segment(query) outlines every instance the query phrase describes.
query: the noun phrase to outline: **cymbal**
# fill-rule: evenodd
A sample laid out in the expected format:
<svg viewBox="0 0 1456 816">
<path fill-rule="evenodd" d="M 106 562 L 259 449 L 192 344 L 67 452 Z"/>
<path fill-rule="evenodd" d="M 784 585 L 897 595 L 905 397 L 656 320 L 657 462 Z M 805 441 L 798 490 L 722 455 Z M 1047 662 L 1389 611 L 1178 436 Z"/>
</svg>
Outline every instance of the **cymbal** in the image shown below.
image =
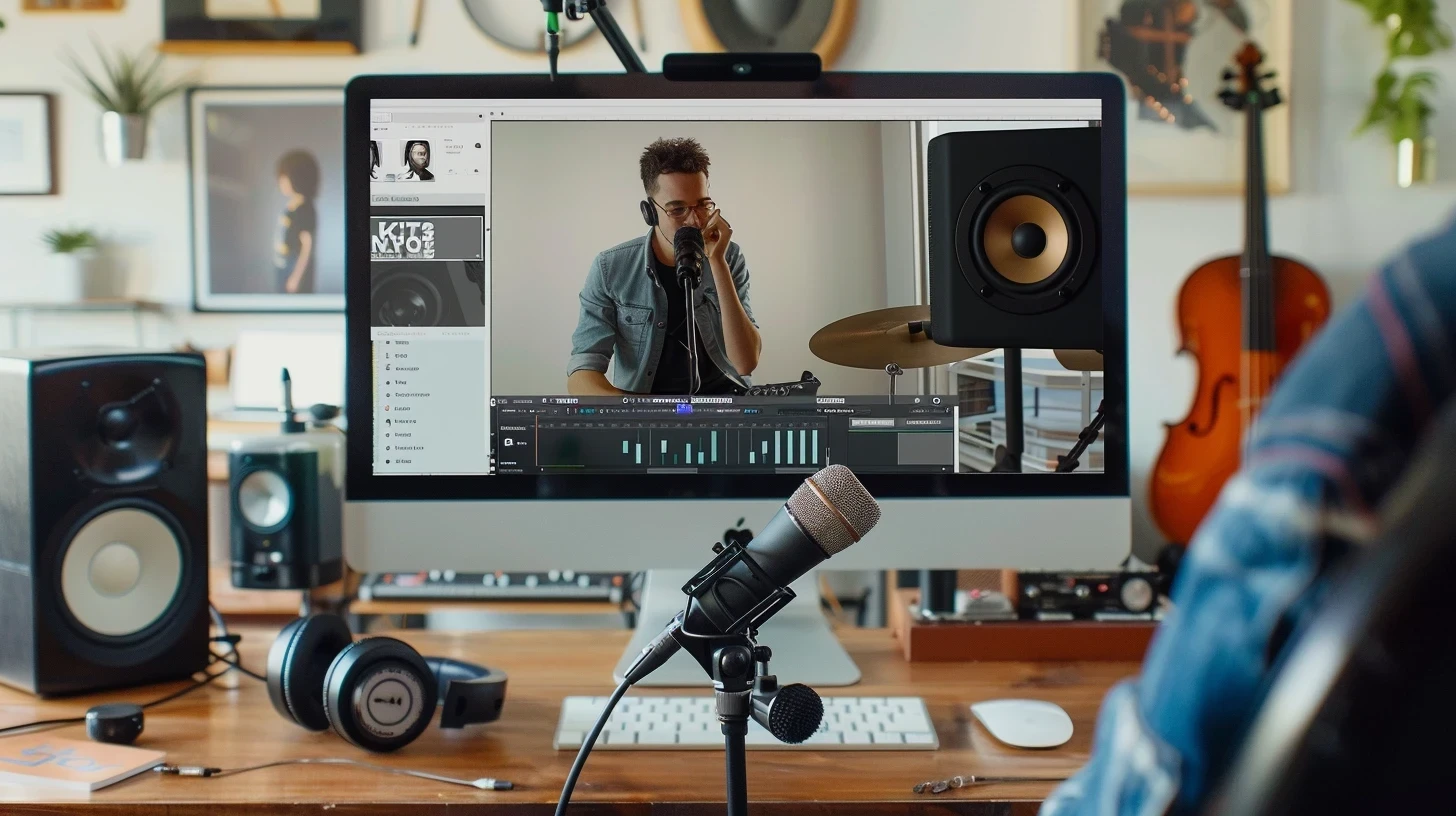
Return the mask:
<svg viewBox="0 0 1456 816">
<path fill-rule="evenodd" d="M 1067 369 L 1073 371 L 1100 372 L 1104 370 L 1103 353 L 1094 350 L 1084 349 L 1056 349 L 1053 354 L 1060 364 Z"/>
<path fill-rule="evenodd" d="M 892 362 L 906 369 L 943 365 L 973 357 L 991 350 L 987 348 L 965 348 L 942 346 L 929 339 L 923 330 L 912 334 L 909 324 L 917 322 L 929 326 L 930 309 L 927 305 L 881 309 L 851 316 L 824 326 L 811 337 L 808 347 L 814 355 L 827 362 L 854 368 L 883 369 Z"/>
</svg>

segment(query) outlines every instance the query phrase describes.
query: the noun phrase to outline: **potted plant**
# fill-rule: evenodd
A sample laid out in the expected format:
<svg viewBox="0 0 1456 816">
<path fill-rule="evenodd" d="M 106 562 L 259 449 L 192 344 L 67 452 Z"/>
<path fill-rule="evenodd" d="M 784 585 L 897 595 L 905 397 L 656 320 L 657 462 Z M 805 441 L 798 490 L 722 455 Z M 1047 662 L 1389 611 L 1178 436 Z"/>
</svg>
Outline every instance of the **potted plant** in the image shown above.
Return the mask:
<svg viewBox="0 0 1456 816">
<path fill-rule="evenodd" d="M 1380 126 L 1397 150 L 1397 183 L 1402 187 L 1432 180 L 1435 168 L 1434 141 L 1428 122 L 1434 114 L 1430 96 L 1437 86 L 1437 76 L 1428 70 L 1409 73 L 1402 78 L 1395 69 L 1397 59 L 1425 57 L 1451 47 L 1453 40 L 1450 28 L 1437 17 L 1435 0 L 1351 0 L 1366 10 L 1373 22 L 1387 29 L 1385 62 L 1374 82 L 1374 96 L 1356 133 Z"/>
<path fill-rule="evenodd" d="M 107 163 L 116 166 L 130 160 L 139 160 L 145 156 L 147 131 L 151 113 L 162 102 L 174 95 L 187 85 L 187 81 L 167 82 L 159 73 L 162 55 L 155 52 L 149 60 L 143 55 L 118 51 L 110 57 L 98 44 L 96 50 L 104 71 L 100 75 L 88 71 L 73 54 L 70 59 L 73 68 L 83 81 L 87 92 L 102 109 L 102 152 Z"/>
<path fill-rule="evenodd" d="M 100 242 L 92 231 L 84 229 L 54 229 L 44 233 L 43 240 L 57 258 L 56 289 L 61 300 L 71 301 L 117 297 L 121 295 L 116 277 L 100 263 Z"/>
</svg>

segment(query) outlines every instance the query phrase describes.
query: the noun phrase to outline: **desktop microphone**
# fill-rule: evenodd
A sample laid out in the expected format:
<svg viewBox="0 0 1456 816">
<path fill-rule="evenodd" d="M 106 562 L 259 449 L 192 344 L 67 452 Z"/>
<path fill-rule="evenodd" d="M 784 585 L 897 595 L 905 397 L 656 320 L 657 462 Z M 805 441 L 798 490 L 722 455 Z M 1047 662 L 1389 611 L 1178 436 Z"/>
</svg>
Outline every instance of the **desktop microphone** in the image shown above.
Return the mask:
<svg viewBox="0 0 1456 816">
<path fill-rule="evenodd" d="M 637 683 L 661 666 L 689 640 L 741 633 L 732 627 L 755 609 L 821 563 L 862 538 L 879 522 L 881 512 L 877 503 L 847 466 L 830 465 L 807 479 L 745 549 L 762 572 L 757 574 L 741 560 L 703 591 L 695 593 L 685 608 L 643 651 L 625 675 L 628 685 Z"/>
<path fill-rule="evenodd" d="M 683 226 L 676 231 L 673 242 L 677 277 L 680 281 L 687 280 L 695 287 L 701 278 L 705 246 L 703 233 L 699 228 L 691 226 Z"/>
</svg>

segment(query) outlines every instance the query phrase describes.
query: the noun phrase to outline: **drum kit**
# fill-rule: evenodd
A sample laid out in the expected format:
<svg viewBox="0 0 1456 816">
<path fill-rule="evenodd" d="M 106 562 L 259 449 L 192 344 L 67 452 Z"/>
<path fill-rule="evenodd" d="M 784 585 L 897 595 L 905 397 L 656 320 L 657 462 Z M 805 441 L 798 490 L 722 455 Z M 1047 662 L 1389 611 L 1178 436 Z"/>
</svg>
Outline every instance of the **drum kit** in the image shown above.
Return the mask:
<svg viewBox="0 0 1456 816">
<path fill-rule="evenodd" d="M 942 345 L 935 342 L 931 329 L 929 305 L 885 308 L 850 316 L 824 326 L 811 337 L 808 347 L 815 356 L 829 363 L 859 369 L 883 370 L 889 378 L 889 396 L 892 403 L 896 390 L 896 379 L 908 369 L 927 368 L 950 364 L 989 352 L 993 348 L 967 348 Z M 1003 349 L 1006 389 L 1007 446 L 995 470 L 1014 472 L 1020 471 L 1020 457 L 1024 439 L 1021 398 L 1021 349 Z M 1103 370 L 1103 355 L 1100 351 L 1077 349 L 1054 349 L 1055 358 L 1068 370 L 1088 372 Z M 1078 445 L 1066 459 L 1066 470 L 1074 469 L 1080 455 L 1101 430 L 1104 418 L 1103 406 L 1099 405 L 1094 423 L 1084 431 Z"/>
</svg>

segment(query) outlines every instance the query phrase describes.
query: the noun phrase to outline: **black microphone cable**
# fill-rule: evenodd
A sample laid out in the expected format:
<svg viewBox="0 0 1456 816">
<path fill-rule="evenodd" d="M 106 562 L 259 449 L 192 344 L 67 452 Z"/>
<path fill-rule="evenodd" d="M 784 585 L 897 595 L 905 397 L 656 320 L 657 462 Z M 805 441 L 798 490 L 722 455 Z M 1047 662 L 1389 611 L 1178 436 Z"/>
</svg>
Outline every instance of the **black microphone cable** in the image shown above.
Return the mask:
<svg viewBox="0 0 1456 816">
<path fill-rule="evenodd" d="M 577 781 L 591 751 L 617 705 L 634 682 L 630 677 L 620 683 L 609 699 L 601 715 L 582 745 L 565 781 L 554 816 L 564 816 Z"/>
</svg>

